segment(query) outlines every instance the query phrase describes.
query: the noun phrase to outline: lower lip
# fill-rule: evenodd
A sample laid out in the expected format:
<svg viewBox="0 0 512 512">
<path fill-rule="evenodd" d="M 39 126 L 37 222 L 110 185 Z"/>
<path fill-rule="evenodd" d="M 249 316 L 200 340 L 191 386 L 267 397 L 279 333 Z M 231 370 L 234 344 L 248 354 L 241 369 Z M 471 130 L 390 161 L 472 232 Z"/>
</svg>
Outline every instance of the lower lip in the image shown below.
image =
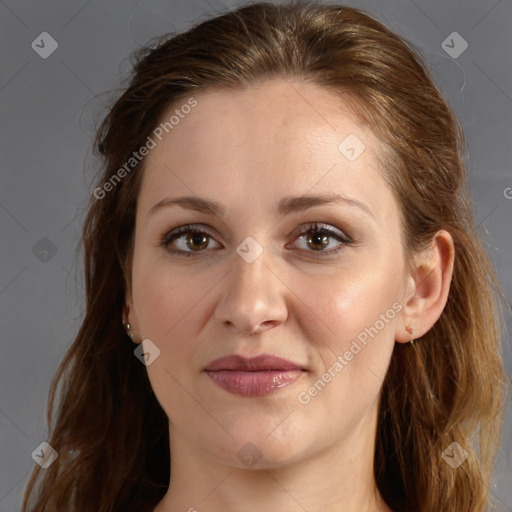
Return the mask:
<svg viewBox="0 0 512 512">
<path fill-rule="evenodd" d="M 265 396 L 288 386 L 300 378 L 304 371 L 300 370 L 284 370 L 252 371 L 254 372 L 244 371 L 221 370 L 217 371 L 206 371 L 210 378 L 221 388 L 231 393 L 245 396 L 258 397 Z"/>
</svg>

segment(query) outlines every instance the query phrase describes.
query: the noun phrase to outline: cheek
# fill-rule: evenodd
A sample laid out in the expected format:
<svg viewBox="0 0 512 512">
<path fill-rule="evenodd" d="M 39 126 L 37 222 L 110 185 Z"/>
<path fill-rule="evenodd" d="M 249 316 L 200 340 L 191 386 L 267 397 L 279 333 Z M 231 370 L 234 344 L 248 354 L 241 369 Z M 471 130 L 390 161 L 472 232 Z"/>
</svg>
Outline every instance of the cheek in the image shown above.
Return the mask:
<svg viewBox="0 0 512 512">
<path fill-rule="evenodd" d="M 134 261 L 133 274 L 133 297 L 137 310 L 137 319 L 142 336 L 151 340 L 160 350 L 160 356 L 146 368 L 151 385 L 161 405 L 168 417 L 174 421 L 182 414 L 178 411 L 194 411 L 198 406 L 191 397 L 191 370 L 194 366 L 194 357 L 198 347 L 193 342 L 199 335 L 201 328 L 199 316 L 204 303 L 205 294 L 212 285 L 208 285 L 208 279 L 197 280 L 172 271 L 168 265 L 146 264 L 141 260 L 138 267 Z M 195 414 L 202 414 L 199 409 Z"/>
<path fill-rule="evenodd" d="M 386 373 L 395 342 L 394 338 L 395 326 L 402 305 L 397 301 L 399 297 L 399 281 L 382 267 L 380 271 L 366 272 L 340 272 L 336 277 L 332 276 L 328 279 L 311 281 L 303 290 L 298 290 L 311 306 L 314 314 L 309 313 L 310 324 L 301 323 L 301 329 L 308 339 L 312 347 L 312 365 L 316 370 L 312 380 L 323 379 L 328 382 L 329 390 L 319 402 L 333 400 L 338 402 L 342 396 L 350 403 L 354 396 L 364 397 L 372 401 L 378 392 Z"/>
<path fill-rule="evenodd" d="M 137 318 L 141 334 L 144 338 L 148 338 L 160 349 L 160 357 L 147 368 L 149 377 L 154 384 L 154 388 L 168 395 L 179 396 L 182 392 L 178 382 L 190 388 L 191 381 L 200 370 L 200 362 L 204 362 L 205 344 L 197 341 L 204 338 L 203 333 L 214 311 L 211 299 L 216 290 L 216 286 L 222 286 L 222 273 L 209 270 L 199 271 L 197 266 L 184 267 L 172 266 L 168 261 L 141 257 L 138 261 L 134 259 L 133 272 L 133 297 L 137 310 Z"/>
<path fill-rule="evenodd" d="M 378 330 L 385 330 L 397 315 L 393 305 L 399 296 L 399 282 L 390 272 L 382 271 L 341 272 L 336 276 L 331 276 L 322 280 L 308 281 L 298 293 L 301 297 L 306 297 L 319 327 L 323 326 L 322 333 L 328 333 L 340 342 L 340 348 L 344 347 L 342 343 L 355 337 L 366 328 L 378 322 Z M 381 325 L 380 318 L 387 313 L 385 320 L 385 328 Z"/>
<path fill-rule="evenodd" d="M 397 301 L 397 282 L 382 274 L 367 273 L 331 279 L 327 284 L 331 292 L 326 294 L 320 284 L 310 287 L 309 302 L 315 305 L 316 320 L 314 325 L 310 325 L 308 337 L 313 349 L 315 371 L 307 385 L 299 389 L 298 401 L 310 417 L 322 418 L 331 426 L 334 432 L 351 428 L 363 417 L 379 395 L 387 371 L 394 346 L 394 333 L 396 321 L 401 306 Z M 320 336 L 320 332 L 329 334 Z"/>
<path fill-rule="evenodd" d="M 162 342 L 173 337 L 174 333 L 185 326 L 197 325 L 197 313 L 205 296 L 213 285 L 213 277 L 206 274 L 199 276 L 195 275 L 194 271 L 172 266 L 159 258 L 148 261 L 141 257 L 139 261 L 134 260 L 133 271 L 133 297 L 136 308 L 139 326 L 143 335 L 150 338 L 154 337 Z"/>
</svg>

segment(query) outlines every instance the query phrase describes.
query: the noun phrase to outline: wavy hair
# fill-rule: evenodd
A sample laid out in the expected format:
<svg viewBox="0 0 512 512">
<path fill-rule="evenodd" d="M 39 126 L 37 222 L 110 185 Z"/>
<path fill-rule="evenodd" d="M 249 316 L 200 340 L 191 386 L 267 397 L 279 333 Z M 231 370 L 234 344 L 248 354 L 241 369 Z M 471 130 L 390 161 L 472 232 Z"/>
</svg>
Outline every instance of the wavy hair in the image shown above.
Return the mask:
<svg viewBox="0 0 512 512">
<path fill-rule="evenodd" d="M 428 246 L 437 230 L 446 229 L 455 241 L 455 264 L 449 297 L 441 317 L 429 331 L 412 345 L 396 343 L 382 390 L 373 470 L 379 490 L 392 510 L 412 512 L 482 512 L 490 507 L 489 487 L 501 430 L 505 375 L 501 355 L 503 293 L 475 226 L 464 158 L 464 143 L 462 127 L 430 76 L 423 61 L 409 43 L 364 12 L 351 7 L 298 1 L 280 5 L 259 2 L 202 22 L 184 33 L 167 35 L 136 53 L 128 87 L 114 103 L 99 127 L 94 147 L 103 164 L 96 183 L 101 189 L 146 141 L 167 109 L 207 89 L 245 90 L 270 78 L 298 78 L 336 92 L 350 103 L 360 120 L 370 127 L 387 149 L 382 161 L 383 177 L 390 186 L 400 210 L 404 253 L 410 263 L 414 253 Z M 50 387 L 47 417 L 50 443 L 59 457 L 46 471 L 36 465 L 25 491 L 22 512 L 73 512 L 152 511 L 168 489 L 170 463 L 168 418 L 155 397 L 144 366 L 136 358 L 121 321 L 130 274 L 136 206 L 144 167 L 144 158 L 102 197 L 91 196 L 83 229 L 86 313 L 78 333 L 63 360 Z M 456 441 L 469 455 L 456 471 L 442 459 L 443 450 Z"/>
</svg>

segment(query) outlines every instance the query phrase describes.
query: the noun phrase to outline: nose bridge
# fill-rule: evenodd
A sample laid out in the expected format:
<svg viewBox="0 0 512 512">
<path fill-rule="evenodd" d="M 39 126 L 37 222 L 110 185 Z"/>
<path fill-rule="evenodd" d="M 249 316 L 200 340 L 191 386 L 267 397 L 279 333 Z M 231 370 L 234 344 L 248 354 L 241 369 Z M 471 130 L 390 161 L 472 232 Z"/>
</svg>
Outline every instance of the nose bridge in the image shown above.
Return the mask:
<svg viewBox="0 0 512 512">
<path fill-rule="evenodd" d="M 231 270 L 224 285 L 216 310 L 216 316 L 218 321 L 242 331 L 251 332 L 263 323 L 275 325 L 282 322 L 286 317 L 286 307 L 282 288 L 280 282 L 270 269 L 272 256 L 264 250 L 253 260 L 244 258 L 243 254 L 235 254 Z M 244 247 L 241 243 L 239 249 Z"/>
<path fill-rule="evenodd" d="M 271 274 L 267 267 L 269 263 L 269 254 L 263 253 L 250 263 L 244 260 L 241 256 L 237 256 L 233 265 L 232 280 L 236 289 L 240 289 L 247 298 L 250 294 L 257 295 L 265 289 L 265 286 L 270 286 L 267 282 Z"/>
<path fill-rule="evenodd" d="M 272 274 L 267 267 L 269 264 L 269 256 L 264 250 L 254 261 L 248 262 L 243 257 L 238 254 L 234 258 L 232 269 L 229 280 L 229 289 L 225 291 L 238 300 L 239 303 L 262 300 L 271 292 L 272 283 L 270 283 Z"/>
</svg>

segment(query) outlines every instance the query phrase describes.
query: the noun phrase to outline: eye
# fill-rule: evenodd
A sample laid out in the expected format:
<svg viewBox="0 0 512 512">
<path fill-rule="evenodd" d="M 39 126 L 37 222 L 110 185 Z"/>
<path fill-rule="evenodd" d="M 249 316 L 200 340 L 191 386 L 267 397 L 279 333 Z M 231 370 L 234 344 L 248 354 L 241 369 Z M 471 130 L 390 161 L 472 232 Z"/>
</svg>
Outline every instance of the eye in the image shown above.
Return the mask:
<svg viewBox="0 0 512 512">
<path fill-rule="evenodd" d="M 211 245 L 212 240 L 216 244 L 216 248 L 222 247 L 217 242 L 213 240 L 212 236 L 195 225 L 184 225 L 165 234 L 159 244 L 163 246 L 167 249 L 167 251 L 177 255 L 191 256 L 208 248 L 212 248 Z"/>
<path fill-rule="evenodd" d="M 345 246 L 353 244 L 353 240 L 335 227 L 328 225 L 321 225 L 317 223 L 313 223 L 305 226 L 307 229 L 303 226 L 301 231 L 294 235 L 299 249 L 310 253 L 309 256 L 316 257 L 328 256 L 337 253 Z M 184 225 L 168 232 L 162 236 L 159 245 L 163 246 L 169 253 L 179 256 L 195 256 L 207 249 L 218 249 L 222 247 L 206 230 L 200 229 L 198 225 Z M 212 248 L 212 243 L 215 244 Z"/>
<path fill-rule="evenodd" d="M 306 230 L 299 233 L 297 240 L 300 249 L 317 254 L 311 254 L 315 257 L 320 257 L 334 254 L 340 251 L 344 246 L 354 244 L 351 239 L 338 229 L 328 225 L 320 225 L 316 223 L 308 225 Z"/>
</svg>

